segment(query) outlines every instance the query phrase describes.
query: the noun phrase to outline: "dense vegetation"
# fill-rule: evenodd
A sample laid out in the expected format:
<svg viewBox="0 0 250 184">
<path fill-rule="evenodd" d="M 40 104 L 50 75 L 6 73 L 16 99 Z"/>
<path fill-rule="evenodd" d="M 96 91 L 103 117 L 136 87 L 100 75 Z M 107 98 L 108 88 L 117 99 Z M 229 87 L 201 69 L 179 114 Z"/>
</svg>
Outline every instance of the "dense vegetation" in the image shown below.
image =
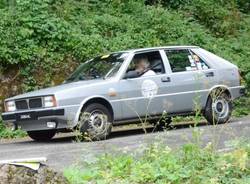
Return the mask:
<svg viewBox="0 0 250 184">
<path fill-rule="evenodd" d="M 107 154 L 99 158 L 96 162 L 87 164 L 86 162 L 83 167 L 68 168 L 64 173 L 67 178 L 72 184 L 87 183 L 96 183 L 109 184 L 124 183 L 143 184 L 154 183 L 158 184 L 169 183 L 180 184 L 184 183 L 191 184 L 209 184 L 250 183 L 249 172 L 250 167 L 249 162 L 250 150 L 249 144 L 239 147 L 234 151 L 227 153 L 219 153 L 214 151 L 212 144 L 208 144 L 204 149 L 195 144 L 187 144 L 177 150 L 172 150 L 168 147 L 163 147 L 164 143 L 162 144 L 154 144 L 145 148 L 145 150 L 138 158 L 138 153 L 134 155 L 129 153 L 117 154 Z"/>
<path fill-rule="evenodd" d="M 250 80 L 250 32 L 249 1 L 245 0 L 191 0 L 179 1 L 167 0 L 163 1 L 143 0 L 132 1 L 118 0 L 105 0 L 101 1 L 93 0 L 69 0 L 65 1 L 61 0 L 10 0 L 12 1 L 1 0 L 0 3 L 0 64 L 2 72 L 16 68 L 20 71 L 20 78 L 23 78 L 24 85 L 22 90 L 31 90 L 32 88 L 50 85 L 54 75 L 62 71 L 69 72 L 70 68 L 70 62 L 82 62 L 95 55 L 112 51 L 140 47 L 183 44 L 188 45 L 198 45 L 216 53 L 237 64 L 241 67 L 245 79 L 249 84 Z"/>
<path fill-rule="evenodd" d="M 94 0 L 0 0 L 0 81 L 1 85 L 0 94 L 0 102 L 6 97 L 19 93 L 60 83 L 78 64 L 95 55 L 120 50 L 132 48 L 168 45 L 197 45 L 209 50 L 235 63 L 240 67 L 244 79 L 249 89 L 250 85 L 250 4 L 248 0 L 164 0 L 104 0 L 100 1 Z M 248 114 L 250 103 L 249 98 L 244 98 L 237 102 L 238 108 L 237 115 Z"/>
</svg>

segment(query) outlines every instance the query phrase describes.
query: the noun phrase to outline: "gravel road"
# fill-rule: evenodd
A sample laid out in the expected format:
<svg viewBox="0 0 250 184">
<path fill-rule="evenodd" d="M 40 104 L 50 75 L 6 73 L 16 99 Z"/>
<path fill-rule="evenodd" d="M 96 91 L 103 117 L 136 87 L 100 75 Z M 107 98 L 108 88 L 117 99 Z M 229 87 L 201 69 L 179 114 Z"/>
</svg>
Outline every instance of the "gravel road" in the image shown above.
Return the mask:
<svg viewBox="0 0 250 184">
<path fill-rule="evenodd" d="M 61 171 L 66 167 L 76 164 L 83 160 L 88 160 L 95 159 L 97 155 L 107 152 L 116 152 L 125 151 L 132 152 L 146 145 L 160 140 L 165 144 L 172 148 L 176 148 L 188 142 L 193 142 L 192 135 L 194 129 L 189 127 L 189 123 L 184 125 L 176 125 L 171 130 L 164 132 L 156 132 L 152 133 L 152 127 L 146 130 L 150 133 L 144 134 L 143 129 L 121 130 L 113 131 L 110 138 L 104 141 L 90 142 L 76 142 L 75 137 L 70 134 L 59 135 L 50 142 L 43 143 L 35 142 L 27 138 L 16 140 L 7 140 L 0 142 L 0 160 L 35 157 L 47 157 L 48 160 L 46 164 L 57 170 Z M 227 143 L 239 137 L 250 138 L 250 116 L 233 120 L 226 124 L 214 126 L 205 125 L 203 122 L 197 128 L 202 131 L 201 141 L 204 145 L 215 140 L 216 140 L 219 150 L 226 150 L 230 148 Z"/>
</svg>

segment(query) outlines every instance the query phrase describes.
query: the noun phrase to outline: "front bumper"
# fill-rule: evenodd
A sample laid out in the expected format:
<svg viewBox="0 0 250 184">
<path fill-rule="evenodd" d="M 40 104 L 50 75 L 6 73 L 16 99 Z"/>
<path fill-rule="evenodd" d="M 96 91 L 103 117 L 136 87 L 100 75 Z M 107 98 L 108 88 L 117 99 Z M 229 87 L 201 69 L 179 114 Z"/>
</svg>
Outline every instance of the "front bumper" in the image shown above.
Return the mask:
<svg viewBox="0 0 250 184">
<path fill-rule="evenodd" d="M 44 130 L 53 129 L 64 129 L 71 128 L 75 126 L 72 120 L 75 118 L 76 112 L 78 108 L 77 106 L 66 106 L 62 107 L 47 109 L 41 109 L 33 110 L 18 112 L 10 112 L 4 113 L 2 114 L 2 118 L 5 123 L 12 123 L 17 127 L 18 127 L 23 130 L 28 131 Z M 57 126 L 53 127 L 48 126 L 48 122 L 54 122 Z"/>
<path fill-rule="evenodd" d="M 10 114 L 3 114 L 2 117 L 3 121 L 12 121 L 10 122 L 25 121 L 38 120 L 39 118 L 51 116 L 64 116 L 64 109 L 49 109 L 51 110 L 34 111 L 22 112 L 18 112 Z"/>
</svg>

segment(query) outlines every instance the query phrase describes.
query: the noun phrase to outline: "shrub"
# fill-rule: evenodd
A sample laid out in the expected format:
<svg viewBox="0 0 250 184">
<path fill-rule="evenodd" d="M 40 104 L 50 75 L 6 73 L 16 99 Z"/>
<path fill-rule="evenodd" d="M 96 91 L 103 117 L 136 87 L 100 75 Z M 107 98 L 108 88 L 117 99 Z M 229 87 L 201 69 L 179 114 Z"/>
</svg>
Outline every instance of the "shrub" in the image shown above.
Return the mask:
<svg viewBox="0 0 250 184">
<path fill-rule="evenodd" d="M 0 140 L 3 139 L 18 138 L 26 136 L 26 133 L 25 132 L 21 130 L 17 130 L 13 131 L 11 129 L 7 128 L 4 126 L 2 121 L 0 119 Z"/>
<path fill-rule="evenodd" d="M 241 18 L 239 10 L 237 9 L 235 4 L 226 1 L 208 0 L 194 0 L 188 5 L 189 13 L 191 14 L 202 24 L 206 26 L 208 28 L 217 36 L 224 37 L 229 35 L 233 35 L 237 34 L 240 27 L 240 22 Z"/>
<path fill-rule="evenodd" d="M 191 4 L 192 2 L 192 0 L 146 0 L 145 3 L 145 4 L 150 5 L 155 5 L 160 4 L 165 7 L 167 7 L 173 9 L 180 9 L 186 7 L 187 4 Z"/>
<path fill-rule="evenodd" d="M 242 12 L 246 13 L 250 13 L 250 1 L 248 0 L 236 0 L 238 7 Z"/>
<path fill-rule="evenodd" d="M 134 156 L 130 154 L 120 154 L 116 155 L 112 154 L 107 154 L 97 159 L 97 161 L 89 164 L 85 163 L 83 167 L 77 167 L 69 168 L 64 171 L 64 174 L 71 183 L 93 183 L 91 182 L 100 183 L 191 183 L 195 184 L 218 183 L 249 183 L 249 173 L 248 156 L 249 146 L 245 148 L 239 148 L 235 151 L 226 154 L 214 152 L 211 145 L 209 143 L 204 149 L 194 144 L 186 144 L 180 149 L 176 150 L 172 150 L 168 147 L 161 146 L 156 143 L 146 148 L 142 155 Z"/>
</svg>

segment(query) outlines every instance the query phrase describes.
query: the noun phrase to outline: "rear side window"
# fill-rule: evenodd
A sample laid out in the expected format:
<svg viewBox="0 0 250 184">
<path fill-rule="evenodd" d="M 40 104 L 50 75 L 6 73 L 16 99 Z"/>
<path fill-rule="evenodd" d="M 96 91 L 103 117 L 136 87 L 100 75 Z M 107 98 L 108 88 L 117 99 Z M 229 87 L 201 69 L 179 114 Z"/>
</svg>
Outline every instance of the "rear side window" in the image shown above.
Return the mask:
<svg viewBox="0 0 250 184">
<path fill-rule="evenodd" d="M 196 65 L 198 70 L 204 70 L 209 69 L 209 67 L 204 60 L 199 57 L 198 55 L 191 51 L 190 51 L 192 55 L 192 59 L 193 59 Z"/>
<path fill-rule="evenodd" d="M 170 67 L 171 65 L 172 72 L 177 72 L 190 71 L 199 70 L 208 69 L 208 67 L 204 61 L 197 55 L 196 55 L 188 50 L 189 49 L 182 49 L 180 50 L 167 50 L 165 51 L 169 61 Z"/>
<path fill-rule="evenodd" d="M 169 50 L 165 51 L 169 61 L 170 67 L 171 65 L 172 72 L 181 72 L 185 71 L 192 70 L 196 69 L 196 65 L 194 63 L 193 67 L 189 59 L 191 56 L 189 50 Z"/>
</svg>

